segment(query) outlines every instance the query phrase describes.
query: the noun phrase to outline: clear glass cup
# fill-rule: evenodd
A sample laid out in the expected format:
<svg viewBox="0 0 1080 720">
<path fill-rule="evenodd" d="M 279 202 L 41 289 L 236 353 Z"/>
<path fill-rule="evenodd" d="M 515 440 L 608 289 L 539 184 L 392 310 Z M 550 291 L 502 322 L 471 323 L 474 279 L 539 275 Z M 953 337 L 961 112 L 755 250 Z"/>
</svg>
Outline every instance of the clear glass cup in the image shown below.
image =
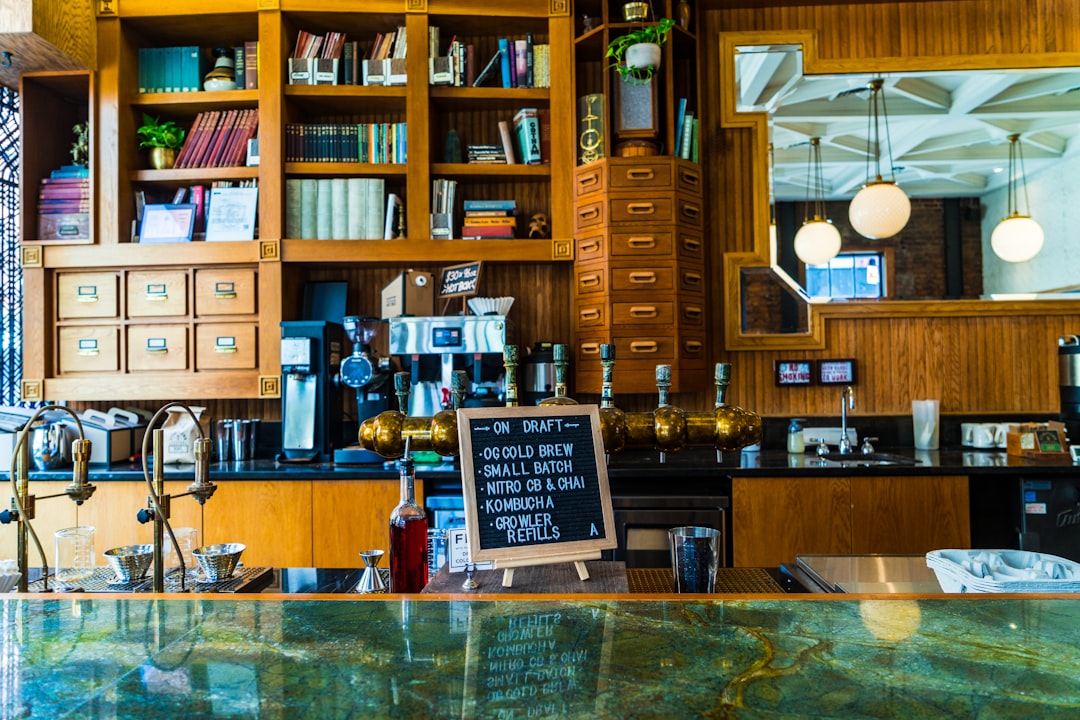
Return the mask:
<svg viewBox="0 0 1080 720">
<path fill-rule="evenodd" d="M 95 556 L 93 540 L 95 530 L 94 526 L 79 526 L 57 530 L 54 535 L 55 549 L 55 580 L 63 585 L 84 581 L 92 577 L 95 565 Z"/>
<path fill-rule="evenodd" d="M 198 565 L 192 554 L 193 550 L 199 547 L 198 540 L 198 532 L 196 528 L 185 527 L 172 529 L 181 551 L 184 563 L 187 583 L 194 582 L 197 578 Z M 179 572 L 180 563 L 176 555 L 175 550 L 167 532 L 164 535 L 163 551 L 164 563 L 166 576 L 170 582 L 179 583 Z"/>
</svg>

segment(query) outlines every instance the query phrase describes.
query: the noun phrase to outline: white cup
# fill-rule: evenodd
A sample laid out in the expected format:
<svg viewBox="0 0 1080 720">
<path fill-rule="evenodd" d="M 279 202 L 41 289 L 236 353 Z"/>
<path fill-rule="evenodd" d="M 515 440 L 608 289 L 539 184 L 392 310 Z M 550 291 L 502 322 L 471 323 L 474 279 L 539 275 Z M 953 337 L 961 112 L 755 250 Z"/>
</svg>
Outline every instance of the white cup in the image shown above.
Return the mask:
<svg viewBox="0 0 1080 720">
<path fill-rule="evenodd" d="M 997 446 L 998 426 L 992 423 L 978 423 L 973 427 L 970 445 L 976 448 L 983 449 L 995 448 Z"/>
<path fill-rule="evenodd" d="M 914 445 L 915 449 L 936 450 L 939 446 L 939 400 L 933 399 L 925 400 L 912 400 L 912 407 L 914 438 Z"/>
</svg>

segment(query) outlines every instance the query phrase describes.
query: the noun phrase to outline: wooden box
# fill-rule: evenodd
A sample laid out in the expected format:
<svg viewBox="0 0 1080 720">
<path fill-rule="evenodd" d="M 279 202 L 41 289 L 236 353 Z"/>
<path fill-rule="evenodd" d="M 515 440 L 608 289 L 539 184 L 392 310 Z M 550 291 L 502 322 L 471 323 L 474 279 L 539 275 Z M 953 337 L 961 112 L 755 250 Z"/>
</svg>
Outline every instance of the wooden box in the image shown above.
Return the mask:
<svg viewBox="0 0 1080 720">
<path fill-rule="evenodd" d="M 84 240 L 90 238 L 90 216 L 88 212 L 75 213 L 40 214 L 38 224 L 38 239 L 44 241 L 67 240 Z"/>
<path fill-rule="evenodd" d="M 1044 423 L 1034 423 L 1018 425 L 1010 425 L 1006 435 L 1006 451 L 1008 455 L 1038 458 L 1060 457 L 1068 455 L 1068 446 L 1065 440 L 1064 423 L 1051 421 Z"/>
</svg>

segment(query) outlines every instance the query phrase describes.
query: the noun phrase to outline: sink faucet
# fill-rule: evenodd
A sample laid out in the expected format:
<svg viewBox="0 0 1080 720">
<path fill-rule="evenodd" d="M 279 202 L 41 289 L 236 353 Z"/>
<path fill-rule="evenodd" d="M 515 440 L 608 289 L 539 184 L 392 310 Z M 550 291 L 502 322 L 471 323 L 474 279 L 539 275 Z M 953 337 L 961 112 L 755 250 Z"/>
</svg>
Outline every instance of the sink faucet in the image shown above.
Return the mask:
<svg viewBox="0 0 1080 720">
<path fill-rule="evenodd" d="M 854 409 L 854 389 L 849 385 L 843 388 L 841 398 L 841 435 L 838 445 L 838 452 L 841 454 L 849 454 L 853 452 L 853 447 L 848 437 L 847 428 L 847 409 Z"/>
</svg>

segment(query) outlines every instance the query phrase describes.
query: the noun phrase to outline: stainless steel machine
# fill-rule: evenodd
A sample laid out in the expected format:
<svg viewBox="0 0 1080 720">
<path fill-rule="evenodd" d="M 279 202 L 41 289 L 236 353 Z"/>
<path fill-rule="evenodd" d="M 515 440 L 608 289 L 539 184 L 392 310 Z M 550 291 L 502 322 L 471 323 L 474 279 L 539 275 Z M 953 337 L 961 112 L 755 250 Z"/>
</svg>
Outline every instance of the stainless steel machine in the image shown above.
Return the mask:
<svg viewBox="0 0 1080 720">
<path fill-rule="evenodd" d="M 409 371 L 413 391 L 409 402 L 412 415 L 427 415 L 447 403 L 452 374 L 456 370 L 464 370 L 469 378 L 469 386 L 464 403 L 465 407 L 497 406 L 505 404 L 503 353 L 506 342 L 506 317 L 501 315 L 466 316 L 437 317 L 396 317 L 390 319 L 389 351 L 397 360 L 403 371 Z"/>
<path fill-rule="evenodd" d="M 338 378 L 342 355 L 342 326 L 337 323 L 319 320 L 304 321 L 282 321 L 281 326 L 282 414 L 282 459 L 289 461 L 329 460 L 334 448 L 341 447 L 343 395 Z"/>
</svg>

